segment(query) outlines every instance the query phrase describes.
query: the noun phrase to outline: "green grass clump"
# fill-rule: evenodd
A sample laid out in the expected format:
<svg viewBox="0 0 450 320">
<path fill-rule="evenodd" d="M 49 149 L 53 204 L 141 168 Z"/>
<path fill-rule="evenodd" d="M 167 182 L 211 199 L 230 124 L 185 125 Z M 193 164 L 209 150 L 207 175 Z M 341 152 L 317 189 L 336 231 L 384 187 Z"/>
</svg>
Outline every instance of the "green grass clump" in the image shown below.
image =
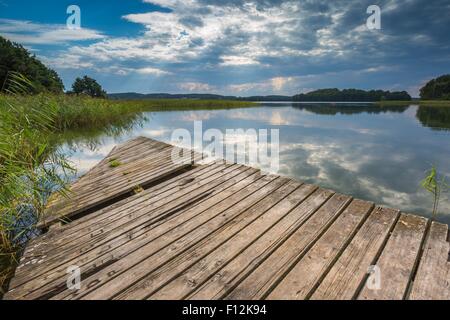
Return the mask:
<svg viewBox="0 0 450 320">
<path fill-rule="evenodd" d="M 113 159 L 109 161 L 109 165 L 111 168 L 115 168 L 121 166 L 122 164 L 121 162 L 116 159 Z"/>
<path fill-rule="evenodd" d="M 144 191 L 144 189 L 139 185 L 137 185 L 133 190 L 135 194 L 138 194 Z"/>
</svg>

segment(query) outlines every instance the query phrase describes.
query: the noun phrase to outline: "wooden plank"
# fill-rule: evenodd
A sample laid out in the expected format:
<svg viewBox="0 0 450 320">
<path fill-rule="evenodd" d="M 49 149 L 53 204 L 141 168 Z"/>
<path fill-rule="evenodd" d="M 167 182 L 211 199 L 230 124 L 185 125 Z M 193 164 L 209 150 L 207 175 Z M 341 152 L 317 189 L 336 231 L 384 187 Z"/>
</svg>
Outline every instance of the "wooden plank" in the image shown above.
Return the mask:
<svg viewBox="0 0 450 320">
<path fill-rule="evenodd" d="M 295 300 L 306 299 L 318 284 L 327 272 L 339 255 L 345 248 L 373 208 L 374 204 L 361 200 L 353 200 L 340 216 L 336 219 L 325 233 L 297 263 L 267 297 L 267 299 L 282 300 Z"/>
<path fill-rule="evenodd" d="M 111 210 L 121 206 L 122 210 L 137 206 L 152 197 L 165 193 L 171 193 L 179 186 L 183 186 L 187 184 L 209 176 L 215 173 L 215 169 L 222 164 L 216 163 L 211 163 L 211 164 L 197 167 L 171 179 L 146 190 L 138 195 L 135 195 L 85 216 L 77 219 L 76 223 L 70 223 L 65 225 L 61 228 L 56 230 L 52 230 L 40 236 L 30 240 L 20 262 L 25 262 L 30 259 L 36 258 L 36 255 L 41 256 L 47 252 L 47 244 L 50 243 L 54 244 L 62 238 L 68 238 L 77 241 L 75 234 L 78 235 L 82 232 L 96 230 L 93 228 L 99 228 L 102 224 L 112 220 L 115 216 L 115 211 Z M 35 252 L 27 252 L 31 250 Z"/>
<path fill-rule="evenodd" d="M 46 258 L 46 260 L 52 259 L 61 263 L 66 260 L 57 257 L 64 255 L 67 260 L 67 252 L 72 248 L 79 246 L 85 246 L 86 242 L 81 241 L 84 237 L 93 242 L 98 241 L 97 233 L 102 233 L 106 230 L 108 226 L 124 217 L 132 220 L 135 215 L 128 215 L 134 210 L 139 208 L 138 202 L 140 206 L 147 205 L 151 205 L 159 200 L 166 195 L 172 197 L 167 202 L 176 198 L 173 193 L 154 194 L 151 189 L 133 197 L 135 201 L 131 201 L 131 207 L 128 200 L 123 201 L 104 210 L 110 213 L 107 217 L 102 219 L 101 222 L 94 218 L 90 221 L 90 225 L 84 224 L 84 229 L 76 231 L 76 238 L 69 228 L 69 234 L 62 233 L 59 237 L 44 240 L 38 244 L 44 247 L 37 251 L 39 260 Z M 31 260 L 37 258 L 30 253 L 26 260 L 22 258 L 19 270 Z M 217 167 L 211 172 L 217 174 L 209 180 L 214 180 L 224 172 L 217 173 L 224 167 Z M 39 267 L 35 265 L 29 265 L 28 267 L 33 269 L 33 274 L 37 273 Z M 11 285 L 17 286 L 21 277 L 16 277 Z M 38 249 L 36 244 L 33 248 L 33 252 Z M 182 185 L 177 188 L 183 188 L 186 186 Z M 198 180 L 193 180 L 190 182 L 194 183 Z M 161 206 L 165 202 L 160 202 Z M 154 209 L 159 208 L 156 205 Z M 215 181 L 220 183 L 220 180 Z M 121 204 L 124 206 L 117 206 Z M 27 281 L 28 279 L 22 280 Z"/>
<path fill-rule="evenodd" d="M 114 175 L 119 176 L 118 172 L 123 172 L 126 165 L 130 166 L 131 165 L 125 161 L 129 158 L 127 157 L 121 157 L 117 155 L 115 156 L 110 156 L 106 158 L 100 163 L 95 166 L 89 171 L 75 182 L 71 184 L 70 189 L 74 191 L 81 191 L 93 186 L 98 182 L 104 180 L 109 177 Z M 132 150 L 132 152 L 141 155 L 137 159 L 145 158 L 145 155 L 149 155 L 152 157 L 147 157 L 147 161 L 154 163 L 157 162 L 153 158 L 154 155 L 158 155 L 161 150 L 161 146 L 159 145 L 156 147 L 151 148 L 149 144 L 153 145 L 156 142 L 149 140 L 144 145 L 146 149 L 144 154 L 139 150 Z M 55 198 L 47 204 L 47 210 L 52 210 L 54 205 L 58 204 L 54 202 L 62 201 L 66 203 L 67 199 L 59 197 Z M 111 168 L 109 162 L 112 159 L 117 159 L 123 164 L 120 166 L 115 168 Z M 162 145 L 165 149 L 170 150 L 170 145 Z M 105 160 L 110 159 L 108 162 Z"/>
<path fill-rule="evenodd" d="M 207 183 L 213 182 L 225 173 L 233 171 L 241 167 L 228 165 L 218 163 L 207 167 L 210 169 L 206 172 L 200 171 L 201 175 L 190 175 L 184 176 L 189 178 L 186 182 L 180 181 L 176 178 L 172 184 L 170 179 L 169 184 L 165 187 L 159 185 L 153 188 L 148 189 L 138 194 L 86 216 L 84 220 L 77 220 L 77 224 L 73 225 L 69 224 L 68 227 L 58 233 L 58 236 L 49 237 L 45 235 L 40 240 L 40 245 L 44 247 L 38 252 L 42 255 L 50 253 L 54 253 L 57 247 L 66 246 L 70 243 L 80 243 L 80 237 L 87 234 L 91 234 L 97 230 L 101 229 L 129 213 L 131 208 L 134 212 L 144 205 L 147 206 L 152 205 L 164 198 L 171 197 L 167 199 L 173 200 Z M 229 167 L 228 171 L 222 171 Z M 107 217 L 103 214 L 107 212 Z M 29 259 L 34 257 L 30 255 Z M 164 202 L 159 203 L 161 206 Z M 242 167 L 243 170 L 247 169 Z"/>
<path fill-rule="evenodd" d="M 130 167 L 120 166 L 120 170 L 116 170 L 112 169 L 111 172 L 101 179 L 94 179 L 89 185 L 87 189 L 80 188 L 72 189 L 69 198 L 63 200 L 47 209 L 46 214 L 51 217 L 56 215 L 63 216 L 69 216 L 88 209 L 96 204 L 107 201 L 112 197 L 117 197 L 122 190 L 130 190 L 143 182 L 147 183 L 152 180 L 156 180 L 155 177 L 160 179 L 165 176 L 169 172 L 175 172 L 191 165 L 189 164 L 184 165 L 172 164 L 169 160 L 169 154 L 166 158 L 162 159 L 155 163 L 137 163 L 135 167 L 134 172 L 130 170 Z M 125 172 L 130 172 L 130 174 L 124 175 Z"/>
<path fill-rule="evenodd" d="M 364 282 L 370 266 L 374 265 L 379 254 L 383 248 L 385 242 L 399 215 L 399 211 L 385 208 L 377 207 L 370 215 L 366 221 L 331 269 L 317 289 L 310 298 L 313 299 L 323 299 L 344 300 L 353 299 Z"/>
<path fill-rule="evenodd" d="M 41 227 L 53 223 L 63 216 L 71 216 L 105 201 L 131 191 L 136 185 L 149 183 L 157 177 L 161 178 L 190 166 L 191 162 L 187 164 L 174 164 L 167 166 L 170 158 L 173 147 L 166 144 L 157 143 L 149 139 L 150 145 L 143 143 L 138 146 L 145 149 L 143 152 L 136 152 L 137 154 L 130 158 L 119 160 L 124 163 L 116 168 L 110 168 L 108 163 L 103 163 L 101 168 L 96 166 L 94 171 L 87 174 L 71 187 L 73 192 L 69 199 L 58 197 L 52 200 L 47 209 L 44 217 L 37 227 Z M 195 156 L 201 158 L 200 154 Z"/>
<path fill-rule="evenodd" d="M 114 250 L 112 253 L 115 257 L 123 258 L 127 255 L 126 259 L 131 261 L 134 258 L 128 256 L 136 250 L 157 240 L 155 248 L 162 248 L 170 244 L 176 239 L 180 238 L 211 220 L 218 217 L 224 211 L 254 192 L 259 188 L 268 183 L 261 178 L 261 172 L 253 173 L 244 179 L 229 186 L 217 194 L 206 200 L 195 207 L 185 210 L 182 216 L 176 217 L 148 231 L 140 237 L 133 241 L 132 246 L 128 246 L 121 251 Z M 76 298 L 82 294 L 86 294 L 95 289 L 95 285 L 90 287 L 82 288 L 82 293 L 64 292 L 54 297 L 56 298 Z M 93 281 L 101 275 L 97 274 L 91 277 L 86 279 L 86 282 Z M 97 259 L 88 265 L 99 263 Z"/>
<path fill-rule="evenodd" d="M 125 169 L 125 167 L 130 166 L 126 161 L 130 156 L 122 157 L 113 153 L 114 149 L 108 157 L 107 157 L 68 187 L 71 191 L 69 194 L 69 198 L 63 197 L 56 193 L 51 197 L 47 204 L 45 212 L 45 217 L 64 214 L 64 212 L 58 212 L 62 209 L 67 209 L 66 206 L 77 201 L 81 197 L 83 192 L 87 192 L 90 190 L 99 190 L 100 186 L 104 186 L 108 179 L 115 176 L 117 178 L 123 177 L 123 172 L 129 169 Z M 159 142 L 148 139 L 145 139 L 144 143 L 140 144 L 140 147 L 144 146 L 147 149 L 144 155 L 158 155 L 162 146 L 165 148 L 170 150 L 170 146 L 165 144 L 160 144 Z M 120 161 L 122 165 L 112 169 L 108 160 L 116 159 Z M 139 150 L 132 149 L 134 150 L 127 150 L 131 153 L 136 153 L 141 155 L 140 159 L 143 157 L 142 152 Z M 151 158 L 147 157 L 147 161 L 154 163 L 156 162 Z M 157 147 L 152 147 L 154 145 Z"/>
<path fill-rule="evenodd" d="M 186 168 L 190 168 L 190 165 L 174 165 L 168 167 L 164 170 L 153 172 L 148 176 L 144 176 L 142 179 L 130 181 L 127 185 L 121 185 L 121 188 L 111 189 L 113 188 L 108 188 L 109 194 L 105 194 L 105 192 L 101 192 L 103 195 L 97 199 L 99 201 L 92 201 L 87 203 L 83 202 L 83 205 L 75 205 L 71 206 L 61 214 L 60 212 L 56 213 L 51 216 L 46 216 L 37 226 L 39 229 L 52 224 L 68 218 L 83 211 L 88 210 L 108 201 L 126 194 L 132 192 L 135 187 L 144 184 L 150 183 L 169 176 Z"/>
<path fill-rule="evenodd" d="M 145 143 L 140 145 L 139 148 L 134 148 L 128 151 L 128 153 L 124 155 L 119 155 L 114 153 L 107 157 L 100 163 L 94 167 L 78 180 L 71 185 L 75 188 L 73 189 L 87 187 L 92 185 L 94 181 L 104 180 L 115 173 L 123 171 L 124 167 L 130 167 L 134 164 L 144 160 L 151 163 L 156 163 L 161 160 L 162 156 L 166 155 L 172 148 L 171 146 L 162 144 L 156 144 L 152 140 Z M 109 163 L 113 160 L 120 161 L 121 165 L 117 167 L 111 167 Z"/>
<path fill-rule="evenodd" d="M 268 258 L 258 265 L 257 263 L 250 264 L 241 274 L 225 287 L 220 293 L 222 297 L 228 300 L 259 299 L 264 299 L 272 289 L 297 260 L 301 258 L 304 253 L 324 231 L 336 216 L 340 214 L 350 199 L 347 197 L 338 195 L 321 206 L 326 199 L 322 199 L 322 202 L 313 201 L 309 198 L 294 210 L 294 214 L 301 216 L 300 222 L 286 241 L 273 252 Z"/>
<path fill-rule="evenodd" d="M 128 269 L 147 256 L 169 246 L 173 249 L 173 255 L 185 248 L 181 245 L 189 238 L 184 237 L 189 233 L 194 232 L 200 236 L 204 233 L 213 232 L 213 227 L 218 227 L 242 209 L 242 205 L 240 201 L 252 195 L 259 190 L 275 179 L 273 176 L 255 177 L 251 177 L 252 182 L 236 193 L 237 189 L 226 190 L 215 198 L 220 198 L 224 193 L 227 197 L 225 202 L 220 200 L 217 204 L 211 206 L 214 201 L 206 200 L 198 206 L 189 209 L 183 212 L 183 216 L 178 219 L 174 219 L 155 228 L 150 230 L 142 237 L 138 237 L 134 244 L 141 245 L 137 249 L 129 251 L 127 247 L 127 258 L 119 260 L 116 264 L 106 268 L 86 278 L 83 282 L 81 291 L 77 292 L 72 292 L 61 294 L 73 298 L 78 298 L 94 290 L 108 281 L 112 280 L 122 272 Z M 112 252 L 112 256 L 116 256 L 116 252 Z M 172 253 L 171 249 L 168 253 Z"/>
<path fill-rule="evenodd" d="M 134 197 L 135 201 L 130 205 L 127 200 L 119 202 L 120 206 L 112 208 L 110 207 L 103 209 L 109 212 L 108 217 L 102 219 L 103 223 L 100 225 L 96 225 L 97 219 L 93 218 L 90 222 L 91 226 L 82 230 L 77 232 L 77 236 L 74 240 L 70 233 L 51 240 L 44 243 L 45 247 L 44 250 L 40 250 L 41 254 L 54 253 L 59 251 L 55 248 L 64 244 L 64 250 L 66 251 L 81 242 L 82 244 L 83 235 L 86 235 L 94 240 L 97 229 L 103 230 L 99 233 L 104 233 L 103 231 L 113 223 L 117 223 L 121 219 L 126 219 L 130 220 L 134 217 L 129 215 L 132 209 L 134 211 L 142 206 L 148 206 L 156 203 L 160 206 L 179 198 L 192 190 L 196 190 L 206 184 L 211 182 L 214 184 L 219 183 L 228 177 L 226 175 L 241 167 L 237 166 L 229 167 L 219 165 L 212 170 L 210 176 L 203 176 L 203 179 L 197 180 L 192 180 L 189 186 L 181 185 L 171 189 L 172 191 L 181 190 L 183 192 L 166 192 L 155 195 L 151 190 L 147 190 Z M 64 241 L 73 242 L 69 244 Z M 159 208 L 156 205 L 153 209 Z M 203 192 L 200 189 L 199 193 Z"/>
<path fill-rule="evenodd" d="M 214 175 L 202 181 L 195 183 L 188 188 L 183 188 L 178 192 L 172 194 L 163 200 L 159 196 L 153 197 L 152 201 L 156 202 L 158 206 L 149 206 L 149 202 L 143 203 L 146 212 L 141 212 L 134 207 L 130 211 L 117 209 L 120 213 L 118 218 L 111 223 L 102 225 L 101 228 L 87 234 L 78 236 L 76 242 L 72 244 L 64 246 L 64 250 L 59 250 L 48 257 L 41 257 L 37 264 L 22 265 L 25 273 L 30 267 L 33 271 L 32 275 L 36 277 L 45 272 L 53 269 L 57 266 L 65 263 L 106 243 L 111 239 L 113 240 L 139 226 L 148 227 L 148 222 L 152 219 L 156 219 L 166 212 L 174 209 L 178 206 L 194 201 L 198 197 L 202 197 L 209 190 L 240 173 L 238 169 L 242 167 L 238 165 L 234 165 L 227 167 L 223 167 L 221 171 Z M 17 286 L 24 282 L 29 281 L 29 279 L 22 279 L 16 277 L 13 285 Z M 56 246 L 60 245 L 57 242 Z M 151 209 L 150 213 L 148 209 Z"/>
<path fill-rule="evenodd" d="M 194 266 L 203 258 L 207 256 L 219 256 L 218 260 L 214 261 L 219 265 L 224 264 L 237 253 L 272 226 L 285 212 L 281 211 L 275 212 L 271 210 L 275 205 L 299 187 L 299 183 L 291 181 L 287 181 L 287 183 L 244 212 L 235 223 L 230 224 L 219 232 L 212 235 L 197 245 L 150 274 L 115 298 L 120 299 L 128 297 L 146 298 L 157 290 L 159 291 L 151 299 L 172 299 L 170 291 L 175 287 L 178 293 L 171 292 L 174 296 L 183 295 L 183 290 L 189 290 L 189 284 L 200 279 L 187 279 L 188 287 L 184 286 L 184 281 L 180 284 L 176 281 L 172 282 L 173 286 L 168 286 L 167 290 L 162 289 L 158 289 L 181 274 L 185 270 Z M 143 286 L 140 284 L 151 279 L 151 286 Z M 310 185 L 306 187 L 308 195 L 313 190 Z"/>
<path fill-rule="evenodd" d="M 427 219 L 411 215 L 402 214 L 394 229 L 394 230 L 376 265 L 380 269 L 380 288 L 373 288 L 366 285 L 357 299 L 368 300 L 400 300 L 405 297 L 409 283 L 412 278 L 415 265 L 418 258 L 427 223 Z"/>
<path fill-rule="evenodd" d="M 188 184 L 208 176 L 215 173 L 215 168 L 222 164 L 216 163 L 210 163 L 210 164 L 194 168 L 160 184 L 152 187 L 137 195 L 132 196 L 121 201 L 99 210 L 76 220 L 76 223 L 70 223 L 57 230 L 52 230 L 40 236 L 30 240 L 27 249 L 31 247 L 35 249 L 41 245 L 49 242 L 53 243 L 62 237 L 69 237 L 73 239 L 73 235 L 88 230 L 92 231 L 90 225 L 95 222 L 95 225 L 98 229 L 101 223 L 108 221 L 113 218 L 114 214 L 111 210 L 120 206 L 123 209 L 138 205 L 149 198 L 147 195 L 155 196 L 165 193 L 173 193 L 174 188 Z M 43 252 L 46 248 L 42 248 L 39 252 Z M 26 251 L 23 256 L 27 255 Z"/>
<path fill-rule="evenodd" d="M 70 198 L 64 199 L 60 202 L 69 203 L 76 198 L 86 200 L 85 197 L 92 194 L 96 195 L 106 187 L 114 186 L 120 183 L 141 177 L 164 166 L 170 164 L 170 147 L 165 147 L 163 151 L 152 149 L 141 155 L 137 160 L 130 163 L 123 162 L 117 167 L 110 167 L 110 164 L 106 165 L 103 172 L 95 176 L 89 176 L 81 180 L 83 184 L 72 186 L 71 189 Z M 59 203 L 47 209 L 47 211 L 58 211 L 63 204 Z"/>
<path fill-rule="evenodd" d="M 121 292 L 140 279 L 161 265 L 187 250 L 194 245 L 222 227 L 237 217 L 249 208 L 285 183 L 285 181 L 272 176 L 267 176 L 257 182 L 270 182 L 247 197 L 233 206 L 194 230 L 192 230 L 181 239 L 167 234 L 165 236 L 178 241 L 167 248 L 160 250 L 160 244 L 153 243 L 136 251 L 133 259 L 122 260 L 106 268 L 101 271 L 102 277 L 109 282 L 100 281 L 104 284 L 93 292 L 81 298 L 86 299 L 108 299 Z M 112 272 L 120 273 L 119 281 L 109 281 L 112 277 L 107 274 Z M 100 282 L 98 278 L 94 282 L 96 283 Z M 211 210 L 216 213 L 214 206 Z M 156 250 L 151 247 L 156 247 Z M 179 229 L 174 232 L 180 231 Z"/>
<path fill-rule="evenodd" d="M 297 204 L 305 199 L 309 196 L 313 198 L 322 199 L 324 202 L 330 195 L 330 191 L 320 190 L 316 191 L 313 195 L 309 195 L 316 188 L 310 185 L 305 185 L 291 194 L 285 194 L 281 201 L 271 208 L 264 214 L 211 253 L 191 267 L 179 275 L 167 285 L 162 288 L 149 297 L 149 299 L 162 299 L 166 300 L 175 299 L 183 299 L 195 289 L 211 277 L 216 272 L 242 254 L 261 253 L 260 248 L 255 247 L 255 242 L 262 242 L 259 240 L 270 238 L 272 242 L 276 242 L 280 237 L 282 238 L 291 228 L 295 228 L 295 224 L 299 217 L 289 213 Z M 166 274 L 165 268 L 159 271 L 159 273 Z M 264 240 L 264 250 L 267 244 Z M 179 269 L 177 264 L 176 268 Z M 299 201 L 293 201 L 295 199 Z"/>
<path fill-rule="evenodd" d="M 88 171 L 81 176 L 75 181 L 71 185 L 79 185 L 85 183 L 86 177 L 95 176 L 101 173 L 104 169 L 104 165 L 109 164 L 109 161 L 114 158 L 119 157 L 122 159 L 123 155 L 127 153 L 130 148 L 135 148 L 139 145 L 146 145 L 150 144 L 152 145 L 157 143 L 157 141 L 148 139 L 143 137 L 140 137 L 116 146 L 110 152 L 107 156 L 95 165 Z"/>
<path fill-rule="evenodd" d="M 201 224 L 202 220 L 207 219 L 207 214 L 199 215 L 205 210 L 215 203 L 219 203 L 229 195 L 234 193 L 248 186 L 259 179 L 260 175 L 255 169 L 250 169 L 239 175 L 236 180 L 230 179 L 224 187 L 225 190 L 192 208 L 185 210 L 182 216 L 173 216 L 163 223 L 142 230 L 142 232 L 134 232 L 130 238 L 128 235 L 116 238 L 113 241 L 101 246 L 97 249 L 81 256 L 74 262 L 82 268 L 84 274 L 91 274 L 99 265 L 104 265 L 110 261 L 121 259 L 131 254 L 136 250 L 152 242 L 161 237 L 168 239 L 167 245 L 174 239 L 170 238 L 170 234 L 182 234 L 186 226 L 194 228 Z M 64 283 L 66 276 L 63 271 L 72 263 L 68 263 L 46 277 L 45 283 L 33 294 L 38 295 L 42 292 L 47 292 Z M 27 284 L 21 289 L 24 290 L 30 288 L 32 284 Z M 164 241 L 160 238 L 159 245 L 163 246 Z M 129 241 L 123 246 L 123 241 Z M 233 205 L 231 201 L 227 205 Z M 85 289 L 93 289 L 92 285 L 91 287 Z M 241 193 L 245 195 L 245 190 Z M 220 214 L 219 209 L 217 214 Z"/>
<path fill-rule="evenodd" d="M 411 293 L 409 298 L 413 300 L 446 300 L 450 299 L 450 263 L 449 261 L 450 245 L 448 241 L 448 226 L 434 221 L 427 236 L 417 274 L 414 280 Z"/>
</svg>

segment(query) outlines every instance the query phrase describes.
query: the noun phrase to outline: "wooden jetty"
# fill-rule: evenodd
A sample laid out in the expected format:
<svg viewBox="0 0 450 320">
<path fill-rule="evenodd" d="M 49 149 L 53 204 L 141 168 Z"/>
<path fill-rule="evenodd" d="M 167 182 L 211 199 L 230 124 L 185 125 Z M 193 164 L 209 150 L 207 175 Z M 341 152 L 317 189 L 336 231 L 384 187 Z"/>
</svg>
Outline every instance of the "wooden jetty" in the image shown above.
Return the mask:
<svg viewBox="0 0 450 320">
<path fill-rule="evenodd" d="M 69 199 L 54 195 L 48 206 L 46 217 L 38 225 L 47 231 L 28 244 L 4 299 L 327 299 L 450 299 L 449 231 L 447 225 L 429 221 L 425 218 L 376 205 L 312 185 L 273 175 L 243 165 L 218 162 L 199 165 L 193 162 L 200 156 L 192 152 L 184 163 L 173 164 L 170 157 L 174 146 L 140 137 L 114 148 L 110 155 L 72 185 Z M 80 290 L 67 288 L 68 268 L 76 265 L 82 274 Z"/>
</svg>

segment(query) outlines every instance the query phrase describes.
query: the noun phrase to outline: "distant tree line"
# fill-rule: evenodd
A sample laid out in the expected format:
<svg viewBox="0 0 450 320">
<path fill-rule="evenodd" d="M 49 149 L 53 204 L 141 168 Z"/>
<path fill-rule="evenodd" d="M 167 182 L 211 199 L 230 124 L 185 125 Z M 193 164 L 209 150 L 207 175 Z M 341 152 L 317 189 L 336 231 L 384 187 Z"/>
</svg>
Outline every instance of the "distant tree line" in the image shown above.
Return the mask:
<svg viewBox="0 0 450 320">
<path fill-rule="evenodd" d="M 420 95 L 421 99 L 428 100 L 450 100 L 450 73 L 431 80 L 423 87 L 420 90 Z"/>
<path fill-rule="evenodd" d="M 379 101 L 388 100 L 400 100 L 411 101 L 411 96 L 405 91 L 398 92 L 394 92 L 379 90 L 372 90 L 368 91 L 357 89 L 348 89 L 340 90 L 336 88 L 331 88 L 327 89 L 321 89 L 317 90 L 304 94 L 295 95 L 293 98 L 294 101 L 334 101 L 367 102 Z"/>
</svg>

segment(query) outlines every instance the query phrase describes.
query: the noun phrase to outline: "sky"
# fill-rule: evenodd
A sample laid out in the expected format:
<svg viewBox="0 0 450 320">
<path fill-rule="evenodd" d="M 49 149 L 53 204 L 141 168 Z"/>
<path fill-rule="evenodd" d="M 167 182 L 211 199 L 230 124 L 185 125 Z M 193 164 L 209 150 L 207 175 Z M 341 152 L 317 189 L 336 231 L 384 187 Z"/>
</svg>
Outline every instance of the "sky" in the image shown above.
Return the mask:
<svg viewBox="0 0 450 320">
<path fill-rule="evenodd" d="M 242 96 L 276 94 L 290 95 L 322 88 L 358 88 L 362 89 L 405 90 L 416 98 L 421 86 L 434 77 L 450 72 L 450 2 L 446 0 L 308 0 L 286 1 L 265 0 L 257 1 L 233 0 L 42 0 L 0 0 L 0 35 L 23 45 L 50 67 L 58 71 L 68 91 L 76 77 L 87 75 L 96 79 L 109 93 L 128 92 L 151 93 L 157 92 L 178 93 L 216 93 Z M 70 15 L 66 12 L 69 5 L 78 5 L 81 12 L 81 29 L 69 29 L 66 22 Z M 371 5 L 378 5 L 381 10 L 381 29 L 369 29 L 365 23 L 371 15 L 366 9 Z"/>
</svg>

